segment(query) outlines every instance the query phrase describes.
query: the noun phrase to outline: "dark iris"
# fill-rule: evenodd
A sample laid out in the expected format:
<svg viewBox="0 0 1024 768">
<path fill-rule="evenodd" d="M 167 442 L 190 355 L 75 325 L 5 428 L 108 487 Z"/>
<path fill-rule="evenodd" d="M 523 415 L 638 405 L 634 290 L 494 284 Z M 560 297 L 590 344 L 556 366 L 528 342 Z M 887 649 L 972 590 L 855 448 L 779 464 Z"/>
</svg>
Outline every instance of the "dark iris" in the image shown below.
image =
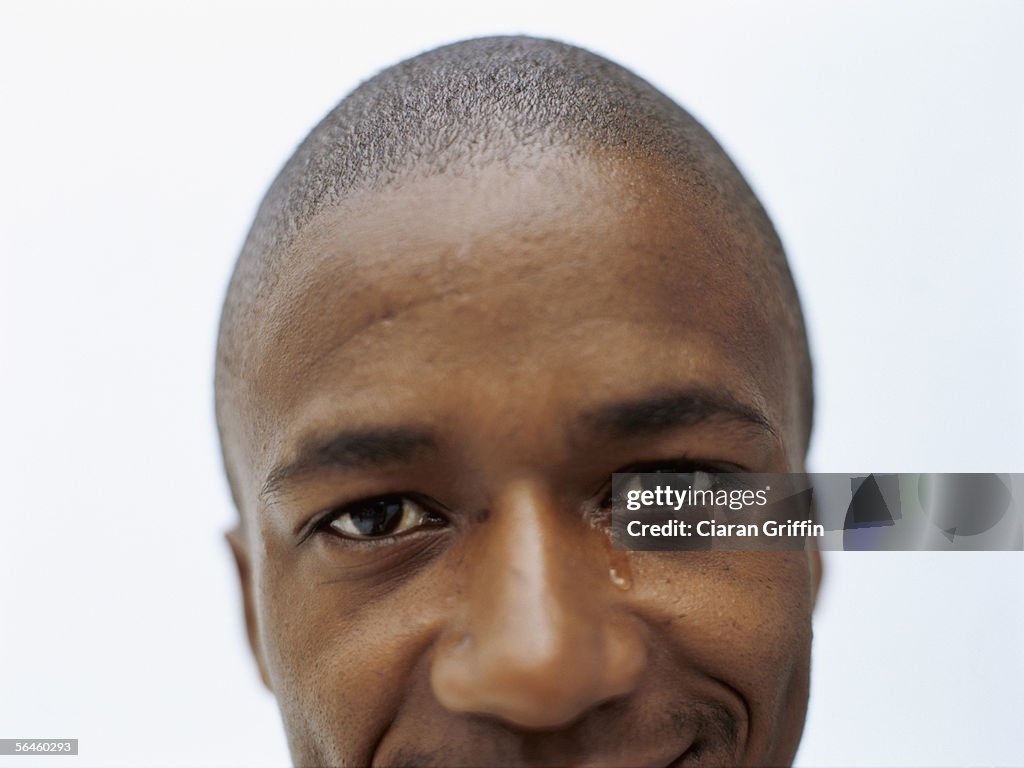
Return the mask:
<svg viewBox="0 0 1024 768">
<path fill-rule="evenodd" d="M 403 500 L 397 497 L 379 499 L 368 502 L 357 509 L 348 513 L 352 524 L 361 535 L 370 536 L 380 536 L 389 534 L 396 528 L 402 517 L 403 507 Z"/>
</svg>

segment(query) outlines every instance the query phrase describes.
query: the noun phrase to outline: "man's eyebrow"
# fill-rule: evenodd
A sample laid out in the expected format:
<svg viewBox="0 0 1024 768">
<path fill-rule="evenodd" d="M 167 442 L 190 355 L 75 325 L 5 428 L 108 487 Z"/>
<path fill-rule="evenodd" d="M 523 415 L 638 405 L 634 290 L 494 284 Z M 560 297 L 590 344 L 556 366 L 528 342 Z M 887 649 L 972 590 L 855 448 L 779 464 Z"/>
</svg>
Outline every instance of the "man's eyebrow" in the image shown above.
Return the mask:
<svg viewBox="0 0 1024 768">
<path fill-rule="evenodd" d="M 777 437 L 776 430 L 766 416 L 754 406 L 741 402 L 728 393 L 703 387 L 690 387 L 682 389 L 661 389 L 645 395 L 600 406 L 584 413 L 578 418 L 578 426 L 589 433 L 597 433 L 616 439 L 623 439 L 646 436 L 678 428 L 692 426 L 714 419 L 723 419 L 747 424 Z"/>
<path fill-rule="evenodd" d="M 345 431 L 334 434 L 327 438 L 311 437 L 302 442 L 295 458 L 274 468 L 268 475 L 260 491 L 260 497 L 264 499 L 279 492 L 283 484 L 299 475 L 323 468 L 346 469 L 358 469 L 409 462 L 421 451 L 437 451 L 437 443 L 429 433 L 415 428 L 401 427 L 379 427 Z"/>
</svg>

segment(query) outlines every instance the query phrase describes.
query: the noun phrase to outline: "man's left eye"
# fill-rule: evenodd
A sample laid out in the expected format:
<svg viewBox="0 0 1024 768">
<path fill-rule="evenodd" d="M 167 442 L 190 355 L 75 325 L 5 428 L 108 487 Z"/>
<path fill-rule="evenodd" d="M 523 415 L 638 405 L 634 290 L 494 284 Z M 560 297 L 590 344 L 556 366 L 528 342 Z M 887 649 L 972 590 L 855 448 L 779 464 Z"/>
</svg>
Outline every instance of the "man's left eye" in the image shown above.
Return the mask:
<svg viewBox="0 0 1024 768">
<path fill-rule="evenodd" d="M 407 496 L 392 495 L 360 502 L 346 506 L 328 521 L 331 531 L 347 538 L 356 539 L 381 538 L 400 534 L 427 524 L 436 524 L 442 521 L 422 505 Z"/>
</svg>

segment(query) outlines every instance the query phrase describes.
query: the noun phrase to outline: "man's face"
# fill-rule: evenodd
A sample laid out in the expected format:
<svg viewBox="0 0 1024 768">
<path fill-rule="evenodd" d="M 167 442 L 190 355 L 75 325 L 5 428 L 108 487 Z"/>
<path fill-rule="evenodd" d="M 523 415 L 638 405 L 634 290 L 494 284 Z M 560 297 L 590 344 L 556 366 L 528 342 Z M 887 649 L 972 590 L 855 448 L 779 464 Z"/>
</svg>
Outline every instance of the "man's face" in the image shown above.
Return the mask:
<svg viewBox="0 0 1024 768">
<path fill-rule="evenodd" d="M 804 448 L 794 367 L 771 283 L 753 279 L 762 269 L 710 206 L 667 181 L 657 169 L 606 157 L 573 161 L 547 156 L 517 171 L 494 166 L 365 195 L 322 213 L 300 233 L 248 339 L 246 382 L 229 393 L 228 452 L 242 497 L 244 525 L 231 535 L 243 578 L 251 636 L 264 677 L 278 699 L 297 765 L 571 765 L 645 766 L 789 762 L 796 748 L 805 716 L 817 559 L 802 552 L 612 552 L 605 526 L 611 473 L 632 468 L 705 469 L 780 472 L 801 470 Z"/>
</svg>

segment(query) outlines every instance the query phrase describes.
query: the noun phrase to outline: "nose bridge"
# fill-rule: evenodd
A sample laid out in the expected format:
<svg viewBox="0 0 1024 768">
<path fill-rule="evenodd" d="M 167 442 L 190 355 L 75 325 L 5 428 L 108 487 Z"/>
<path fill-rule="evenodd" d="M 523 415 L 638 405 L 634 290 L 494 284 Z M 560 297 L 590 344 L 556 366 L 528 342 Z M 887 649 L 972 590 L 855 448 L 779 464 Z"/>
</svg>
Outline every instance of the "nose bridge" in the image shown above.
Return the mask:
<svg viewBox="0 0 1024 768">
<path fill-rule="evenodd" d="M 568 510 L 558 509 L 550 494 L 536 482 L 524 481 L 510 484 L 492 503 L 487 521 L 468 536 L 471 553 L 466 559 L 464 602 L 447 635 L 439 643 L 431 674 L 436 696 L 449 709 L 497 716 L 522 727 L 540 728 L 561 726 L 601 702 L 630 691 L 644 663 L 643 647 L 623 612 L 616 607 L 616 590 L 610 581 L 601 535 Z"/>
<path fill-rule="evenodd" d="M 578 533 L 541 488 L 527 482 L 514 484 L 494 505 L 490 515 L 494 523 L 481 538 L 478 565 L 471 576 L 469 608 L 474 632 L 489 641 L 481 647 L 481 660 L 486 661 L 491 657 L 507 656 L 519 666 L 538 666 L 560 651 L 559 645 L 572 640 L 571 635 L 579 629 L 594 597 L 586 587 L 587 570 Z M 567 573 L 576 565 L 575 580 Z"/>
</svg>

